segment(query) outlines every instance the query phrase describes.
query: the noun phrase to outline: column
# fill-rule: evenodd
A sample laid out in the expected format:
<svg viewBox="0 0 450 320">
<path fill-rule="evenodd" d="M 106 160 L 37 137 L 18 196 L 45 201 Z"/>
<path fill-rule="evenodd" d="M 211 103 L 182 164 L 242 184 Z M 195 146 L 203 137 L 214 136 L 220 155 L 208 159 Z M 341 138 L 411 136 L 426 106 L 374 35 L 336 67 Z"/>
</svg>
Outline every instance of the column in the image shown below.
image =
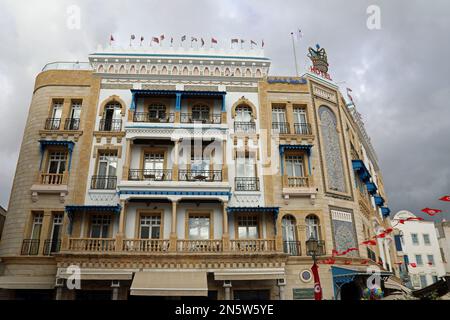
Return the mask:
<svg viewBox="0 0 450 320">
<path fill-rule="evenodd" d="M 125 157 L 124 162 L 122 174 L 122 180 L 128 180 L 128 175 L 130 167 L 131 157 L 131 141 L 130 139 L 126 139 L 125 153 Z"/>
<path fill-rule="evenodd" d="M 295 133 L 294 129 L 294 125 L 293 120 L 294 122 L 293 113 L 293 107 L 292 103 L 288 102 L 286 106 L 286 120 L 289 124 L 289 129 L 291 134 Z"/>
<path fill-rule="evenodd" d="M 70 99 L 64 99 L 62 112 L 61 116 L 60 129 L 65 129 L 65 120 L 70 117 L 71 101 Z"/>
<path fill-rule="evenodd" d="M 223 148 L 222 153 L 222 159 L 223 157 L 222 164 L 222 181 L 227 182 L 228 180 L 228 172 L 227 155 L 226 144 L 226 140 L 223 140 L 222 143 Z"/>
<path fill-rule="evenodd" d="M 221 123 L 226 124 L 227 122 L 226 103 L 225 105 L 225 94 L 223 94 L 222 97 L 221 115 Z"/>
<path fill-rule="evenodd" d="M 122 251 L 123 249 L 123 243 L 125 236 L 126 215 L 126 201 L 122 200 L 121 199 L 120 204 L 121 206 L 119 218 L 119 229 L 117 234 L 116 235 L 116 251 Z"/>
<path fill-rule="evenodd" d="M 56 281 L 57 285 L 56 286 L 56 291 L 55 300 L 63 300 L 62 293 L 63 295 L 63 287 L 65 283 L 64 279 L 58 279 L 57 277 Z"/>
<path fill-rule="evenodd" d="M 64 212 L 62 229 L 62 233 L 61 250 L 68 250 L 69 248 L 69 239 L 71 235 L 72 227 L 73 222 L 70 221 L 69 214 L 68 212 Z"/>
<path fill-rule="evenodd" d="M 232 286 L 231 281 L 227 280 L 229 281 L 224 281 L 223 285 L 225 293 L 224 300 L 231 300 L 231 288 Z"/>
<path fill-rule="evenodd" d="M 172 201 L 172 214 L 171 225 L 170 242 L 169 251 L 175 252 L 176 251 L 177 243 L 177 201 Z"/>
<path fill-rule="evenodd" d="M 43 254 L 44 254 L 44 249 L 46 240 L 49 238 L 51 228 L 52 220 L 52 212 L 50 211 L 45 211 L 43 217 L 42 228 L 40 236 L 39 248 L 38 255 Z"/>
<path fill-rule="evenodd" d="M 306 256 L 306 249 L 307 251 L 306 244 L 306 225 L 304 219 L 302 219 L 297 221 L 297 226 L 298 224 L 297 231 L 298 241 L 299 241 L 301 246 L 300 251 L 301 251 L 301 255 Z"/>
<path fill-rule="evenodd" d="M 118 281 L 112 281 L 111 285 L 112 291 L 112 300 L 119 300 L 119 294 L 120 282 Z"/>
<path fill-rule="evenodd" d="M 181 140 L 178 139 L 174 140 L 174 154 L 172 168 L 172 179 L 173 181 L 177 181 L 178 179 L 179 161 L 179 149 L 180 141 Z"/>
<path fill-rule="evenodd" d="M 277 282 L 277 284 L 279 288 L 279 300 L 285 300 L 285 280 L 283 279 L 278 279 Z"/>
<path fill-rule="evenodd" d="M 224 252 L 229 250 L 229 233 L 228 218 L 227 205 L 227 201 L 223 201 L 223 229 L 222 242 Z"/>
<path fill-rule="evenodd" d="M 180 119 L 181 105 L 181 92 L 177 92 L 176 95 L 175 115 L 174 123 L 180 123 Z"/>
</svg>

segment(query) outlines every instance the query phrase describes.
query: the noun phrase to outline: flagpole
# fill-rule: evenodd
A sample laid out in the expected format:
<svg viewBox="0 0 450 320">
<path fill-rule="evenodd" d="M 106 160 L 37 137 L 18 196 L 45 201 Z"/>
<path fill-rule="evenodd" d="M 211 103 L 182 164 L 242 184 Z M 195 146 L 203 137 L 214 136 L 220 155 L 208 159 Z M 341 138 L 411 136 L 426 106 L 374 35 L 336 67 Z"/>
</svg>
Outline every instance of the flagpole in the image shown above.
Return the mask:
<svg viewBox="0 0 450 320">
<path fill-rule="evenodd" d="M 291 35 L 293 51 L 295 66 L 296 74 L 297 78 L 299 76 L 298 67 L 296 52 L 294 39 L 294 35 L 292 31 L 291 34 Z"/>
</svg>

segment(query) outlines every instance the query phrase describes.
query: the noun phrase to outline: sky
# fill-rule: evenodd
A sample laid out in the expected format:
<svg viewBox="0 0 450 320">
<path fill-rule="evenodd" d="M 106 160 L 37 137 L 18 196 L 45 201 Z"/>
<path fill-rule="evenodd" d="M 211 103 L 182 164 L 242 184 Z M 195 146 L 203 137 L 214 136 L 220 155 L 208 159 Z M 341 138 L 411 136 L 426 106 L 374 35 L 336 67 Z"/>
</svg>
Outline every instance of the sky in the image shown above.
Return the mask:
<svg viewBox="0 0 450 320">
<path fill-rule="evenodd" d="M 296 75 L 290 33 L 301 28 L 303 36 L 296 44 L 300 73 L 308 68 L 307 48 L 318 43 L 327 50 L 331 75 L 345 93 L 345 87 L 350 87 L 358 110 L 362 115 L 378 157 L 384 180 L 389 206 L 393 213 L 404 208 L 418 214 L 423 207 L 439 208 L 445 211 L 438 217 L 450 220 L 450 204 L 436 200 L 450 193 L 450 85 L 449 81 L 450 59 L 450 2 L 446 0 L 421 1 L 417 0 L 373 0 L 295 1 L 229 0 L 162 1 L 110 0 L 106 1 L 48 0 L 33 1 L 17 0 L 0 0 L 0 118 L 5 120 L 0 127 L 0 205 L 7 207 L 35 78 L 45 64 L 54 61 L 87 61 L 88 54 L 94 52 L 98 45 L 107 45 L 111 33 L 121 44 L 127 44 L 131 34 L 148 39 L 162 34 L 178 38 L 183 35 L 217 39 L 223 42 L 233 38 L 252 39 L 259 42 L 264 39 L 265 53 L 272 61 L 270 75 L 287 76 Z M 73 14 L 79 9 L 79 27 L 73 25 Z M 373 6 L 377 7 L 380 15 L 374 15 Z"/>
</svg>

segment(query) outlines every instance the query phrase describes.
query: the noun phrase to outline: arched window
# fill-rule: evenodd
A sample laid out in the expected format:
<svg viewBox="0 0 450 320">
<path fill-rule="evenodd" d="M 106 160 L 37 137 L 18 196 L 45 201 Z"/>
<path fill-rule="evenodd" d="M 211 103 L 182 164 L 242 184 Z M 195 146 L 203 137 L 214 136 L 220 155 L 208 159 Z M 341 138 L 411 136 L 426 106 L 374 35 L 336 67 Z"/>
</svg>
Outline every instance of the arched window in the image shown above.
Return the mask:
<svg viewBox="0 0 450 320">
<path fill-rule="evenodd" d="M 328 106 L 321 106 L 319 109 L 320 124 L 323 143 L 325 162 L 326 162 L 327 184 L 328 189 L 340 192 L 346 192 L 346 189 L 343 165 L 339 135 L 337 128 L 337 118 L 333 111 Z"/>
<path fill-rule="evenodd" d="M 214 73 L 215 76 L 220 76 L 220 69 L 217 67 L 216 66 Z"/>
<path fill-rule="evenodd" d="M 192 107 L 192 120 L 195 121 L 200 121 L 204 122 L 209 120 L 210 116 L 210 107 L 206 105 L 196 105 Z"/>
<path fill-rule="evenodd" d="M 122 108 L 121 104 L 115 101 L 113 101 L 106 104 L 103 114 L 103 117 L 100 122 L 100 131 L 120 131 L 121 129 L 122 119 L 121 121 L 122 116 L 121 112 Z"/>
<path fill-rule="evenodd" d="M 251 77 L 251 71 L 248 67 L 245 72 L 245 76 L 247 77 Z"/>
<path fill-rule="evenodd" d="M 205 67 L 204 71 L 204 75 L 207 76 L 209 76 L 210 72 L 208 67 Z"/>
<path fill-rule="evenodd" d="M 184 75 L 188 75 L 188 68 L 186 67 L 184 67 L 182 73 Z"/>
<path fill-rule="evenodd" d="M 119 69 L 119 73 L 125 73 L 125 68 L 122 64 Z"/>
<path fill-rule="evenodd" d="M 240 105 L 236 107 L 235 116 L 235 122 L 251 122 L 253 118 L 252 115 L 252 108 L 246 105 Z"/>
<path fill-rule="evenodd" d="M 312 237 L 313 237 L 317 240 L 321 240 L 320 237 L 320 223 L 319 219 L 316 215 L 312 215 L 312 214 L 307 216 L 305 220 L 306 224 L 306 239 L 308 240 Z"/>
<path fill-rule="evenodd" d="M 133 64 L 130 68 L 129 73 L 132 74 L 136 73 L 136 70 L 134 65 Z"/>
<path fill-rule="evenodd" d="M 284 252 L 293 255 L 299 255 L 300 251 L 300 247 L 298 245 L 297 240 L 296 227 L 296 223 L 295 218 L 291 215 L 285 215 L 282 219 L 282 230 L 283 244 Z"/>
<path fill-rule="evenodd" d="M 157 74 L 157 70 L 156 66 L 153 66 L 151 69 L 151 74 Z"/>
<path fill-rule="evenodd" d="M 239 68 L 236 68 L 235 72 L 235 76 L 238 77 L 242 76 L 241 75 L 241 72 Z"/>
<path fill-rule="evenodd" d="M 108 73 L 114 73 L 115 69 L 114 70 L 114 65 L 110 65 L 108 71 Z"/>
<path fill-rule="evenodd" d="M 164 75 L 168 73 L 167 67 L 165 66 L 164 65 L 161 71 L 161 74 L 165 74 Z"/>
<path fill-rule="evenodd" d="M 100 65 L 98 69 L 99 74 L 100 73 L 104 73 L 104 69 L 103 65 Z"/>
<path fill-rule="evenodd" d="M 256 77 L 262 77 L 262 74 L 260 69 L 257 69 L 256 72 Z"/>
<path fill-rule="evenodd" d="M 175 65 L 172 70 L 172 75 L 178 75 L 178 69 Z"/>
<path fill-rule="evenodd" d="M 146 74 L 146 67 L 144 66 L 143 65 L 140 69 L 140 74 Z"/>
<path fill-rule="evenodd" d="M 199 75 L 199 71 L 198 67 L 195 67 L 193 70 L 193 75 Z"/>
<path fill-rule="evenodd" d="M 231 73 L 229 68 L 226 68 L 225 71 L 225 76 L 230 76 Z"/>
</svg>

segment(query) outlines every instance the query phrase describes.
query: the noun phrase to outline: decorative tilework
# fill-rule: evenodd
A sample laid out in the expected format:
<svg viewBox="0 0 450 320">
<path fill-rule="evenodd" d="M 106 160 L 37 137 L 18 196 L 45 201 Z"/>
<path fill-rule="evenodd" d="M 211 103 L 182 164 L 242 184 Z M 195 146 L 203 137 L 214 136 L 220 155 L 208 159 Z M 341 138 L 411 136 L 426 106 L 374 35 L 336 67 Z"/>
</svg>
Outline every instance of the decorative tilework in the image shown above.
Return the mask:
<svg viewBox="0 0 450 320">
<path fill-rule="evenodd" d="M 358 247 L 356 239 L 355 231 L 352 217 L 351 213 L 339 211 L 331 210 L 331 214 L 333 230 L 333 234 L 335 246 L 335 249 L 340 252 L 352 247 Z M 358 256 L 358 253 L 355 251 L 351 251 L 346 256 L 350 257 Z"/>
<path fill-rule="evenodd" d="M 328 107 L 322 106 L 319 109 L 319 115 L 321 122 L 321 129 L 323 141 L 325 158 L 327 170 L 327 184 L 329 189 L 341 192 L 346 192 L 345 182 L 341 152 L 339 137 L 337 130 L 337 120 L 335 115 Z"/>
</svg>

